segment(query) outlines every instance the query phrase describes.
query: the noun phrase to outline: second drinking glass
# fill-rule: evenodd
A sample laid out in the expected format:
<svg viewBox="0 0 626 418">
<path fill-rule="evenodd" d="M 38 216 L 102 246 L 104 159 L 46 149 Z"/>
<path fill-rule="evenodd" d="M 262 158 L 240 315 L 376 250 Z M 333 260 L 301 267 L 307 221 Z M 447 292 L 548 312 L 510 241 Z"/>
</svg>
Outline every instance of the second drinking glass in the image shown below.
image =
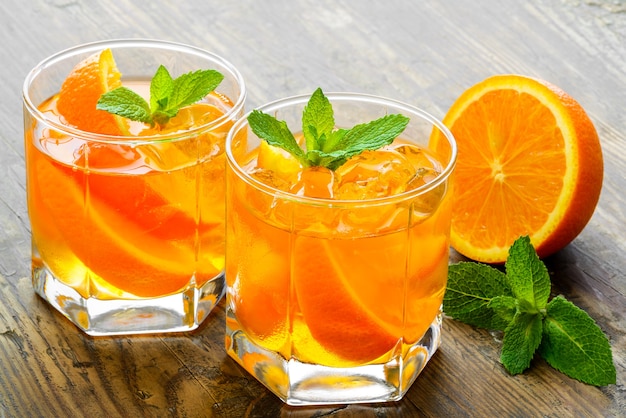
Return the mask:
<svg viewBox="0 0 626 418">
<path fill-rule="evenodd" d="M 327 104 L 316 91 L 315 97 L 303 96 L 285 99 L 261 107 L 257 110 L 286 124 L 271 124 L 268 117 L 254 127 L 252 122 L 261 120 L 255 110 L 235 123 L 227 138 L 227 236 L 226 269 L 227 291 L 226 346 L 230 355 L 285 402 L 294 405 L 392 401 L 401 398 L 440 345 L 441 307 L 447 279 L 451 206 L 449 179 L 456 161 L 456 143 L 448 130 L 442 123 L 420 109 L 387 99 L 359 94 L 329 94 Z M 395 120 L 410 119 L 404 131 L 391 144 L 345 159 L 350 146 L 380 141 L 380 136 L 392 137 L 390 123 L 377 125 L 377 129 L 362 126 L 370 121 L 389 120 L 393 113 Z M 276 137 L 271 145 L 265 136 Z"/>
</svg>

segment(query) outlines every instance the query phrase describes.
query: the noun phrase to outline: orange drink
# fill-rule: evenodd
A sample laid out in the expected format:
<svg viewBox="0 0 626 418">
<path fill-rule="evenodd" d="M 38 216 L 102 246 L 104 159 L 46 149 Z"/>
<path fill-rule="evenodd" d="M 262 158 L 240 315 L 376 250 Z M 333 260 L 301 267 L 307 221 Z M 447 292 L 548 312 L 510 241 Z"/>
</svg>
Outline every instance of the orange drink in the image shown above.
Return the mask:
<svg viewBox="0 0 626 418">
<path fill-rule="evenodd" d="M 392 142 L 379 149 L 364 151 L 336 167 L 307 166 L 288 152 L 259 138 L 249 124 L 250 114 L 236 122 L 227 139 L 227 237 L 226 241 L 227 323 L 226 345 L 229 355 L 289 405 L 391 401 L 401 398 L 440 344 L 441 306 L 447 279 L 451 210 L 449 180 L 457 157 L 453 136 L 440 122 L 421 110 L 392 100 L 357 94 L 328 94 L 337 128 L 348 128 L 395 112 L 410 118 L 405 130 Z M 273 102 L 258 109 L 286 123 L 292 132 L 303 131 L 303 111 L 310 96 L 301 96 Z M 448 146 L 439 138 L 437 152 L 428 148 L 432 134 L 445 138 Z M 294 139 L 306 150 L 307 140 L 296 134 Z"/>
<path fill-rule="evenodd" d="M 245 90 L 240 74 L 230 63 L 215 55 L 189 46 L 157 41 L 122 41 L 90 44 L 64 51 L 42 62 L 28 75 L 24 88 L 25 140 L 28 209 L 32 232 L 32 277 L 35 291 L 89 335 L 102 335 L 191 330 L 201 323 L 224 293 L 224 144 L 226 135 L 235 120 L 242 115 Z M 198 101 L 183 107 L 163 125 L 132 121 L 95 108 L 101 93 L 123 85 L 148 100 L 151 93 L 150 79 L 160 64 L 167 64 L 172 77 L 201 69 L 212 69 L 224 76 L 217 88 Z"/>
</svg>

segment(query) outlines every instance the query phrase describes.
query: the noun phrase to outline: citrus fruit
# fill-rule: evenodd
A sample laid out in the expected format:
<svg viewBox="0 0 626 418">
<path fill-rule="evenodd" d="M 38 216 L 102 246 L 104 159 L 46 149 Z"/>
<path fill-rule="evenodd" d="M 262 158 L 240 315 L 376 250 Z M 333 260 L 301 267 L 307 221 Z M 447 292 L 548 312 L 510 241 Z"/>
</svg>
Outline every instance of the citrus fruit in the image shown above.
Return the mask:
<svg viewBox="0 0 626 418">
<path fill-rule="evenodd" d="M 539 256 L 545 257 L 563 248 L 579 234 L 591 218 L 601 191 L 603 175 L 603 160 L 599 139 L 592 122 L 580 104 L 559 88 L 544 81 L 520 75 L 496 75 L 476 84 L 463 93 L 452 105 L 443 121 L 450 129 L 458 144 L 458 158 L 453 182 L 454 192 L 451 244 L 456 250 L 469 258 L 486 263 L 501 263 L 506 260 L 509 248 L 519 236 L 528 235 Z M 440 136 L 433 135 L 434 147 L 444 146 Z"/>
<path fill-rule="evenodd" d="M 393 292 L 393 287 L 382 293 L 378 293 L 375 303 L 369 307 L 354 289 L 344 271 L 352 266 L 351 261 L 333 253 L 328 242 L 322 239 L 304 236 L 298 236 L 295 242 L 293 267 L 293 278 L 299 306 L 311 334 L 320 345 L 340 359 L 352 363 L 362 363 L 374 360 L 383 355 L 393 348 L 401 337 L 402 317 L 402 286 Z M 379 308 L 385 309 L 386 306 L 398 307 L 388 314 L 389 323 L 382 319 L 380 313 L 373 310 Z M 306 347 L 300 346 L 299 356 L 307 360 L 320 361 L 315 358 L 307 359 Z M 362 284 L 362 288 L 373 289 L 372 284 Z M 328 365 L 342 365 L 340 360 L 338 363 Z M 377 274 L 369 271 L 368 276 Z"/>
<path fill-rule="evenodd" d="M 98 53 L 93 54 L 76 65 L 64 81 L 58 96 L 57 110 L 67 123 L 81 130 L 98 134 L 115 135 L 125 135 L 128 131 L 125 119 L 102 110 L 96 108 L 97 102 L 102 94 L 121 86 L 121 75 L 116 66 L 111 50 L 106 49 Z"/>
<path fill-rule="evenodd" d="M 263 140 L 260 142 L 257 160 L 257 166 L 264 169 L 273 171 L 277 176 L 286 181 L 292 181 L 303 168 L 299 161 L 287 151 L 272 145 Z"/>
<path fill-rule="evenodd" d="M 41 198 L 46 210 L 39 211 L 40 215 L 49 214 L 48 222 L 55 225 L 67 244 L 81 261 L 93 272 L 115 287 L 138 296 L 151 296 L 173 292 L 184 286 L 190 279 L 195 261 L 193 252 L 147 233 L 145 229 L 129 220 L 119 212 L 118 208 L 109 206 L 94 197 L 90 201 L 90 219 L 85 221 L 83 212 L 85 196 L 81 185 L 68 180 L 72 175 L 72 169 L 53 162 L 45 158 L 39 158 L 34 166 L 37 183 L 46 196 Z"/>
<path fill-rule="evenodd" d="M 289 300 L 289 264 L 283 254 L 288 253 L 287 242 L 274 239 L 261 239 L 259 232 L 268 232 L 255 229 L 257 225 L 262 229 L 270 229 L 267 225 L 242 223 L 237 226 L 243 231 L 237 240 L 228 240 L 227 245 L 231 245 L 233 249 L 233 259 L 238 265 L 237 271 L 227 270 L 227 281 L 231 290 L 231 305 L 236 313 L 238 320 L 250 338 L 261 346 L 273 351 L 279 351 L 283 349 L 287 341 Z M 243 212 L 239 212 L 245 216 L 250 216 Z"/>
</svg>

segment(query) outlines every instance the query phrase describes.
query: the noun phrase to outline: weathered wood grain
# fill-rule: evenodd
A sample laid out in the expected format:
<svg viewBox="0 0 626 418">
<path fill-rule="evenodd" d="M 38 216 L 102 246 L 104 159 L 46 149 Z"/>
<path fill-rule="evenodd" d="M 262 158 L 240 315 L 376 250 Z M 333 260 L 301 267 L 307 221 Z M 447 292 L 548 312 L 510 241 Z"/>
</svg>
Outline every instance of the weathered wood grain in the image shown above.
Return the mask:
<svg viewBox="0 0 626 418">
<path fill-rule="evenodd" d="M 472 416 L 626 417 L 626 223 L 624 193 L 626 186 L 626 4 L 623 0 L 451 1 L 446 2 L 294 0 L 221 2 L 210 0 L 132 2 L 128 0 L 3 0 L 0 4 L 0 32 L 2 59 L 0 66 L 0 348 L 0 417 L 212 417 L 351 417 Z M 441 118 L 457 96 L 470 85 L 496 73 L 521 73 L 546 79 L 567 91 L 585 107 L 600 133 L 605 159 L 605 181 L 600 203 L 589 225 L 572 244 L 546 261 L 553 280 L 553 294 L 562 294 L 590 313 L 611 340 L 619 383 L 598 389 L 567 378 L 538 358 L 524 375 L 510 377 L 499 363 L 500 337 L 447 319 L 444 323 L 443 346 L 401 403 L 299 408 L 284 405 L 225 355 L 223 346 L 224 320 L 223 302 L 198 331 L 187 334 L 110 338 L 88 338 L 33 294 L 30 282 L 30 236 L 26 209 L 22 132 L 21 85 L 26 74 L 38 61 L 57 51 L 83 42 L 120 37 L 159 38 L 193 44 L 227 57 L 242 71 L 248 86 L 248 108 L 288 95 L 311 92 L 315 88 L 379 94 L 412 103 Z"/>
</svg>

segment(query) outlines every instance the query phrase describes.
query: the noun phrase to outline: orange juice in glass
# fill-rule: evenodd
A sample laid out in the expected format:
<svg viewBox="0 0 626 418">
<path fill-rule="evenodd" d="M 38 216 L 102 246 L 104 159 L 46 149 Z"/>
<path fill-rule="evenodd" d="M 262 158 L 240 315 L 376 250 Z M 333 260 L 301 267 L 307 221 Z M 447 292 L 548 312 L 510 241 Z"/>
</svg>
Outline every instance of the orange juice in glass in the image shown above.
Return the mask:
<svg viewBox="0 0 626 418">
<path fill-rule="evenodd" d="M 227 292 L 226 347 L 229 355 L 285 402 L 294 405 L 393 401 L 401 399 L 440 344 L 441 306 L 447 279 L 451 209 L 450 177 L 456 161 L 456 145 L 450 132 L 442 123 L 420 109 L 393 100 L 361 94 L 333 93 L 326 95 L 334 111 L 333 130 L 352 127 L 392 114 L 408 117 L 408 125 L 392 142 L 376 150 L 368 150 L 327 167 L 308 166 L 308 162 L 258 137 L 250 126 L 251 112 L 236 122 L 227 139 L 227 231 L 226 270 Z M 298 145 L 304 149 L 310 144 L 303 132 L 315 116 L 303 117 L 311 96 L 297 96 L 261 106 L 258 111 L 286 123 Z M 436 151 L 428 146 L 434 134 L 438 137 Z"/>
<path fill-rule="evenodd" d="M 29 73 L 23 86 L 28 209 L 32 233 L 32 278 L 35 291 L 90 336 L 192 330 L 203 321 L 224 293 L 224 144 L 226 135 L 235 120 L 242 115 L 245 96 L 244 82 L 236 68 L 219 56 L 191 46 L 151 40 L 116 40 L 89 44 L 66 50 L 43 61 Z M 166 67 L 171 82 L 184 74 L 206 69 L 218 85 L 199 100 L 189 103 L 155 123 L 133 121 L 96 108 L 101 93 L 122 86 L 144 98 L 147 103 L 152 99 L 166 101 L 167 94 L 154 98 L 150 82 L 160 64 Z"/>
</svg>

